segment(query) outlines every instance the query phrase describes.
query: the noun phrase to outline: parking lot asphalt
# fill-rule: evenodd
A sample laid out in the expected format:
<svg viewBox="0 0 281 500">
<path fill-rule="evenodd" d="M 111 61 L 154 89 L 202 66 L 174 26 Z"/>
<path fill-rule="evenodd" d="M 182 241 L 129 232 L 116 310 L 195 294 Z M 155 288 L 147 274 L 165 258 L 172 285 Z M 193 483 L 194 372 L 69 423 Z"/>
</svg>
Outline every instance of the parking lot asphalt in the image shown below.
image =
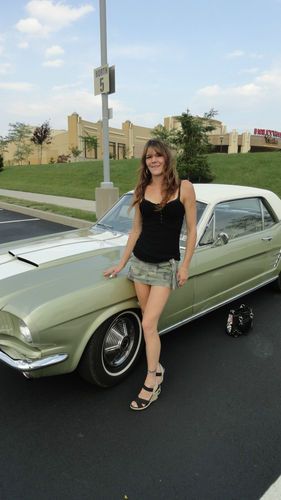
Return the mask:
<svg viewBox="0 0 281 500">
<path fill-rule="evenodd" d="M 25 500 L 41 499 L 130 500 L 258 500 L 280 475 L 281 453 L 281 378 L 280 294 L 268 286 L 247 296 L 242 300 L 254 308 L 254 328 L 248 335 L 234 339 L 227 336 L 224 331 L 227 313 L 233 303 L 209 314 L 162 337 L 162 362 L 167 371 L 160 399 L 144 412 L 131 412 L 128 404 L 136 395 L 143 381 L 145 365 L 144 355 L 133 372 L 123 383 L 105 391 L 87 384 L 74 373 L 65 376 L 28 380 L 4 365 L 0 365 L 0 387 L 1 401 L 0 424 L 0 500 L 20 499 Z M 21 238 L 40 229 L 38 221 L 11 222 L 11 232 L 19 232 Z M 52 232 L 63 229 L 48 224 L 48 230 Z M 1 235 L 5 224 L 0 224 Z"/>
<path fill-rule="evenodd" d="M 73 227 L 46 221 L 39 218 L 30 216 L 0 208 L 0 244 L 11 241 L 19 240 L 36 236 L 42 236 L 54 232 L 58 232 L 73 229 Z"/>
</svg>

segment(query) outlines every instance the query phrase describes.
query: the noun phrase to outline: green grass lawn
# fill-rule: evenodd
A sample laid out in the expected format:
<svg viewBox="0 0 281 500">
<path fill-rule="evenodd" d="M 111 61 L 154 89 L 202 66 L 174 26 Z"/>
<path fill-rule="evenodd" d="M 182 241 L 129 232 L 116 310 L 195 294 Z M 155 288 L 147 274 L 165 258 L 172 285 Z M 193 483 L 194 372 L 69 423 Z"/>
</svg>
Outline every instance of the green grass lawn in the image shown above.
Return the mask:
<svg viewBox="0 0 281 500">
<path fill-rule="evenodd" d="M 96 189 L 103 180 L 103 167 L 101 161 L 69 163 L 63 164 L 27 166 L 18 166 L 6 167 L 0 174 L 0 188 L 18 190 L 88 199 L 94 199 Z M 228 155 L 224 154 L 209 154 L 209 161 L 211 168 L 215 175 L 215 182 L 244 185 L 251 185 L 274 190 L 281 198 L 281 155 L 278 151 L 273 153 L 253 153 Z M 111 160 L 111 180 L 119 189 L 121 194 L 133 188 L 136 182 L 139 160 L 134 159 L 130 160 Z"/>
<path fill-rule="evenodd" d="M 7 167 L 0 173 L 0 188 L 7 189 L 71 197 L 85 199 L 94 199 L 95 193 L 95 188 L 100 186 L 100 184 L 103 180 L 103 166 L 101 161 L 88 161 L 82 162 L 48 165 L 15 166 Z M 133 188 L 136 182 L 137 176 L 137 168 L 139 164 L 139 160 L 121 160 L 111 161 L 110 167 L 111 173 L 111 180 L 115 186 L 119 187 L 121 194 Z"/>
<path fill-rule="evenodd" d="M 272 153 L 259 153 L 237 154 L 230 155 L 224 154 L 215 154 L 209 155 L 209 163 L 215 176 L 214 182 L 221 183 L 244 185 L 249 185 L 272 190 L 281 197 L 281 152 L 274 152 Z"/>
</svg>

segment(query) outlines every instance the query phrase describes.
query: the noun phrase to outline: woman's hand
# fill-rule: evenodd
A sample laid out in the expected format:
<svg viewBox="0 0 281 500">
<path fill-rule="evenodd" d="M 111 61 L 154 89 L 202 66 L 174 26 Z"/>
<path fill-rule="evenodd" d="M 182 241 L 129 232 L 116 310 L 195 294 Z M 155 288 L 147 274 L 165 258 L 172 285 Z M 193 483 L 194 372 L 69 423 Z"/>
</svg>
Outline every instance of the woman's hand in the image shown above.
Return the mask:
<svg viewBox="0 0 281 500">
<path fill-rule="evenodd" d="M 112 267 L 104 271 L 104 277 L 108 278 L 112 278 L 116 277 L 118 273 L 122 270 L 124 266 L 123 266 L 119 264 L 117 265 Z"/>
<path fill-rule="evenodd" d="M 177 278 L 178 286 L 181 287 L 185 284 L 188 279 L 188 268 L 181 266 L 180 266 L 177 273 Z"/>
</svg>

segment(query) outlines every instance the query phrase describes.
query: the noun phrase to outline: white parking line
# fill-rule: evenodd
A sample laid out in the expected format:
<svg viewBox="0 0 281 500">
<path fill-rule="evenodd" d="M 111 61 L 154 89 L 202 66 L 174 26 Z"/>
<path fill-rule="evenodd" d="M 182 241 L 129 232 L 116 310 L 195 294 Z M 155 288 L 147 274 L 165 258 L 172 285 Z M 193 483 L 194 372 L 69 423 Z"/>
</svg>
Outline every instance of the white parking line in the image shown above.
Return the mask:
<svg viewBox="0 0 281 500">
<path fill-rule="evenodd" d="M 277 479 L 278 480 L 271 485 L 271 486 L 265 493 L 261 498 L 260 500 L 280 500 L 281 496 L 281 476 Z"/>
<path fill-rule="evenodd" d="M 37 218 L 31 218 L 33 219 L 29 219 L 13 220 L 3 221 L 1 222 L 0 220 L 0 224 L 8 224 L 13 223 L 24 222 L 37 221 L 41 219 Z"/>
</svg>

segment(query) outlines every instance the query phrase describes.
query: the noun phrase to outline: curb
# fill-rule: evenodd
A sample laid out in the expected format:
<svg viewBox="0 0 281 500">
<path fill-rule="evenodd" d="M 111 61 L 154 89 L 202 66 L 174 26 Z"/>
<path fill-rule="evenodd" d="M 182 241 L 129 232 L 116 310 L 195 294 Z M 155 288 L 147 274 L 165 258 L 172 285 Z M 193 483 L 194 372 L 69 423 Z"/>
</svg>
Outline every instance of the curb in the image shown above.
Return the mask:
<svg viewBox="0 0 281 500">
<path fill-rule="evenodd" d="M 74 218 L 53 213 L 31 208 L 25 207 L 19 205 L 2 202 L 0 200 L 0 207 L 4 209 L 16 212 L 46 220 L 60 224 L 67 225 L 76 228 L 83 228 L 92 226 L 95 223 L 81 219 Z"/>
</svg>

